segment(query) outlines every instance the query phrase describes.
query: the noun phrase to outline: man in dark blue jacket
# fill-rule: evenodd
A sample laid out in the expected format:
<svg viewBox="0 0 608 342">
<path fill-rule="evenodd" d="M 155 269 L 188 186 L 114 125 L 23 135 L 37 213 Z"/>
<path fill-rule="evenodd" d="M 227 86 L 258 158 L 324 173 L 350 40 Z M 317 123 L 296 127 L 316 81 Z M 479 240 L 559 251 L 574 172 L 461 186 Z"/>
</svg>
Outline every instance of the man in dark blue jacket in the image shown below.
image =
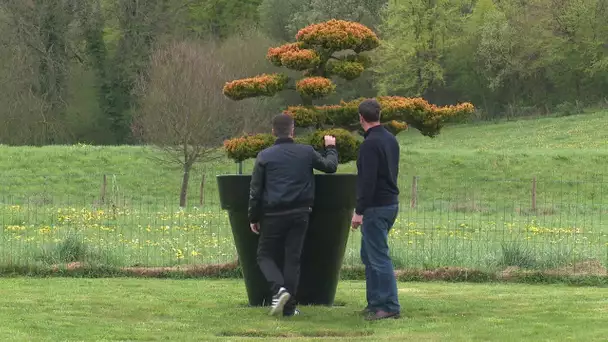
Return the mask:
<svg viewBox="0 0 608 342">
<path fill-rule="evenodd" d="M 324 136 L 326 151 L 324 156 L 314 150 L 311 146 L 294 143 L 294 121 L 289 115 L 277 115 L 273 121 L 273 133 L 277 138 L 274 145 L 258 154 L 253 172 L 250 186 L 249 215 L 251 230 L 260 236 L 257 259 L 259 267 L 270 284 L 273 295 L 270 314 L 289 316 L 297 314 L 295 297 L 300 275 L 300 258 L 314 201 L 315 190 L 313 169 L 328 173 L 336 173 L 338 164 L 338 155 L 335 145 L 335 137 Z M 282 271 L 278 266 L 280 256 L 284 256 Z"/>
<path fill-rule="evenodd" d="M 383 127 L 380 122 L 380 104 L 375 100 L 365 100 L 359 105 L 360 123 L 365 132 L 365 139 L 360 148 L 357 163 L 358 174 L 357 189 L 357 204 L 351 225 L 355 229 L 362 225 L 361 259 L 365 266 L 367 298 L 368 305 L 363 311 L 369 320 L 375 320 L 389 318 L 398 318 L 400 314 L 397 287 L 392 261 L 389 254 L 388 239 L 388 234 L 395 222 L 398 212 L 398 202 L 399 190 L 397 184 L 400 148 L 395 136 Z"/>
</svg>

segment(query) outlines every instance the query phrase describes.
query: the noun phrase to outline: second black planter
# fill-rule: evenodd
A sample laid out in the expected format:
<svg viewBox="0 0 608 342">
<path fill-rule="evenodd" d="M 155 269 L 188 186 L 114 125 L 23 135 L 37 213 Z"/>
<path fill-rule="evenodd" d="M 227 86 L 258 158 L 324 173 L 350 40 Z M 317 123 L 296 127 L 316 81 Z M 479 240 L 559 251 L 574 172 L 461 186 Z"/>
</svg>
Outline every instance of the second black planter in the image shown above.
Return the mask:
<svg viewBox="0 0 608 342">
<path fill-rule="evenodd" d="M 339 174 L 329 175 L 321 174 L 315 176 L 315 203 L 301 261 L 301 275 L 297 298 L 301 305 L 333 305 L 350 229 L 350 221 L 356 201 L 356 174 Z M 268 284 L 264 278 L 256 262 L 258 236 L 250 231 L 247 215 L 250 175 L 223 175 L 217 177 L 221 204 L 223 209 L 227 210 L 237 251 L 242 269 L 250 305 L 255 306 L 269 305 L 271 297 Z"/>
</svg>

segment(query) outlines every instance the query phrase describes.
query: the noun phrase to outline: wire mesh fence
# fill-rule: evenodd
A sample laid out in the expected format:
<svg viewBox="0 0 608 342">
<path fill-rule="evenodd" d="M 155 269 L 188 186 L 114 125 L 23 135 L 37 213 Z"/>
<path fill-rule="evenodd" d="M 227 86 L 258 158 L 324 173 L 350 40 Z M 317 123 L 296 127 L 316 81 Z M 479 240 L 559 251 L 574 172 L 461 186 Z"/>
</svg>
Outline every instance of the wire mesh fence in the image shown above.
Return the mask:
<svg viewBox="0 0 608 342">
<path fill-rule="evenodd" d="M 30 176 L 16 180 L 3 176 L 0 200 L 0 264 L 46 266 L 72 262 L 85 262 L 118 267 L 149 267 L 230 263 L 237 258 L 227 214 L 221 210 L 213 170 L 191 176 L 187 207 L 179 208 L 179 181 L 140 179 L 135 175 L 74 175 L 58 177 Z M 449 266 L 489 270 L 518 268 L 577 272 L 577 268 L 594 268 L 590 272 L 605 274 L 608 263 L 608 207 L 606 182 L 600 178 L 582 181 L 538 179 L 508 180 L 471 179 L 450 183 L 417 175 L 400 178 L 401 204 L 399 218 L 390 233 L 391 254 L 396 268 L 430 269 Z M 344 261 L 344 266 L 359 266 L 360 232 L 351 232 Z"/>
</svg>

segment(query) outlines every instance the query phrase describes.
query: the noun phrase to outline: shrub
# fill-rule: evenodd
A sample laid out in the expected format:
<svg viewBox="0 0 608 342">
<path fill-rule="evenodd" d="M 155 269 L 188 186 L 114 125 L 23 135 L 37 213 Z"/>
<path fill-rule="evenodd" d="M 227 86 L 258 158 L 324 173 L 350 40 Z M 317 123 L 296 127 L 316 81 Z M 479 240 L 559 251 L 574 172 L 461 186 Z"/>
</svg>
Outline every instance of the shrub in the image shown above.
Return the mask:
<svg viewBox="0 0 608 342">
<path fill-rule="evenodd" d="M 301 95 L 302 105 L 289 107 L 283 112 L 294 117 L 295 126 L 303 128 L 311 127 L 318 130 L 308 137 L 298 139 L 319 149 L 323 149 L 323 134 L 335 134 L 340 155 L 340 163 L 346 163 L 356 159 L 361 139 L 349 131 L 359 129 L 358 105 L 365 99 L 359 99 L 334 105 L 315 106 L 314 100 L 324 97 L 334 92 L 336 87 L 330 76 L 335 76 L 348 80 L 356 80 L 371 64 L 371 59 L 362 53 L 373 50 L 381 43 L 373 31 L 358 23 L 339 20 L 331 20 L 326 22 L 308 26 L 300 30 L 296 36 L 296 42 L 269 49 L 266 57 L 273 65 L 303 72 L 304 78 L 291 83 L 287 76 L 279 74 L 263 75 L 252 78 L 228 82 L 224 88 L 224 94 L 234 100 L 241 100 L 248 97 L 271 96 L 284 89 L 294 89 Z M 377 98 L 382 107 L 382 119 L 386 128 L 395 135 L 409 127 L 417 128 L 424 136 L 434 137 L 438 134 L 445 123 L 452 118 L 470 115 L 475 110 L 470 103 L 441 107 L 430 104 L 422 98 L 387 97 Z M 228 156 L 238 162 L 251 158 L 255 158 L 258 152 L 272 144 L 274 139 L 269 135 L 251 135 L 225 141 L 225 148 Z M 333 55 L 346 50 L 350 52 Z"/>
<path fill-rule="evenodd" d="M 319 130 L 315 131 L 310 137 L 308 143 L 318 150 L 324 149 L 324 135 L 331 135 L 336 137 L 336 146 L 339 156 L 339 163 L 346 163 L 357 159 L 358 150 L 361 143 L 352 133 L 344 129 L 338 128 L 333 128 L 335 129 Z"/>
<path fill-rule="evenodd" d="M 256 157 L 258 152 L 271 146 L 274 142 L 274 137 L 269 134 L 257 134 L 259 135 L 254 135 L 236 138 L 235 139 L 227 140 L 224 144 L 225 149 L 229 158 L 239 162 Z"/>
<path fill-rule="evenodd" d="M 282 56 L 287 53 L 292 52 L 300 51 L 303 44 L 300 41 L 295 43 L 291 43 L 283 45 L 279 47 L 271 48 L 268 50 L 267 59 L 273 64 L 278 67 L 283 66 L 282 61 Z"/>
<path fill-rule="evenodd" d="M 384 125 L 392 134 L 396 135 L 399 133 L 408 129 L 408 127 L 407 123 L 399 121 L 393 120 Z"/>
<path fill-rule="evenodd" d="M 287 44 L 277 48 L 270 48 L 267 55 L 267 59 L 273 63 L 274 65 L 279 67 L 284 66 L 290 69 L 299 71 L 314 68 L 320 64 L 321 60 L 316 51 L 309 49 L 301 49 L 302 43 L 293 43 L 291 44 Z"/>
<path fill-rule="evenodd" d="M 251 97 L 258 96 L 273 96 L 284 89 L 288 81 L 288 77 L 281 74 L 264 74 L 254 77 L 230 82 L 225 85 L 223 91 L 226 96 L 233 100 L 240 100 Z"/>
<path fill-rule="evenodd" d="M 296 38 L 297 42 L 302 42 L 308 45 L 319 46 L 325 49 L 335 51 L 352 50 L 358 53 L 364 51 L 369 51 L 374 49 L 379 46 L 379 39 L 373 31 L 362 24 L 335 19 L 327 22 L 311 25 L 302 29 L 297 33 Z"/>
<path fill-rule="evenodd" d="M 338 76 L 346 80 L 353 80 L 359 77 L 364 71 L 365 67 L 362 63 L 353 61 L 341 60 L 337 60 L 328 62 L 328 71 L 330 74 Z"/>
<path fill-rule="evenodd" d="M 296 90 L 303 96 L 313 98 L 315 99 L 324 97 L 334 92 L 336 87 L 330 79 L 322 77 L 310 77 L 301 80 L 297 82 L 296 86 Z"/>
</svg>

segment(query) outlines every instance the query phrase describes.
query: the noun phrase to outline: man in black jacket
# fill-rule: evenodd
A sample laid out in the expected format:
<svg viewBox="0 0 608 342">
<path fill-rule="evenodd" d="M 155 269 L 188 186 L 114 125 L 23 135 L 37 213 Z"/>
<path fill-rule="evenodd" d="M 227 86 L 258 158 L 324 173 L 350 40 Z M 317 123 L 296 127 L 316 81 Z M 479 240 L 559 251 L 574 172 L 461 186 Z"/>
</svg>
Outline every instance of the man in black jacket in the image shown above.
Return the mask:
<svg viewBox="0 0 608 342">
<path fill-rule="evenodd" d="M 392 261 L 389 254 L 388 239 L 388 234 L 395 222 L 398 212 L 398 202 L 399 190 L 397 184 L 400 148 L 395 136 L 383 127 L 380 123 L 380 104 L 375 100 L 365 100 L 359 105 L 360 122 L 365 132 L 365 139 L 360 148 L 357 162 L 358 174 L 357 197 L 357 204 L 351 225 L 355 229 L 362 225 L 361 257 L 365 266 L 367 298 L 368 305 L 363 311 L 369 320 L 373 320 L 389 318 L 399 318 L 400 312 L 397 288 Z"/>
<path fill-rule="evenodd" d="M 328 173 L 336 173 L 338 164 L 338 155 L 335 145 L 335 137 L 325 136 L 326 156 L 322 156 L 310 146 L 293 143 L 294 123 L 292 117 L 283 114 L 275 117 L 273 121 L 273 133 L 277 138 L 274 145 L 258 154 L 253 172 L 250 186 L 249 215 L 251 230 L 260 236 L 257 259 L 259 267 L 270 284 L 273 295 L 270 314 L 289 316 L 297 314 L 295 297 L 299 281 L 300 271 L 300 258 L 314 200 L 315 187 L 313 169 Z M 277 266 L 282 255 L 283 257 L 283 271 Z"/>
</svg>

